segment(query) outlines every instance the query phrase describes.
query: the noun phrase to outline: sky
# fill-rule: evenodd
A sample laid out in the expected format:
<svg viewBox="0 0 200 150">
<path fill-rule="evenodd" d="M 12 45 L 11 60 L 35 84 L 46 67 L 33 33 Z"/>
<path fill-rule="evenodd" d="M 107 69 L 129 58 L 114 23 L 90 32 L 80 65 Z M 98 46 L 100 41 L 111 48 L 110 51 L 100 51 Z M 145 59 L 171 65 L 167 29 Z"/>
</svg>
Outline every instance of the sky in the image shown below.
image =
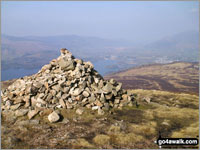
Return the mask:
<svg viewBox="0 0 200 150">
<path fill-rule="evenodd" d="M 82 2 L 78 1 L 71 2 L 69 1 L 37 1 L 33 2 L 15 1 L 3 1 L 1 4 L 1 33 L 4 34 L 18 36 L 42 36 L 67 35 L 94 36 L 109 39 L 122 39 L 134 42 L 149 42 L 157 40 L 164 37 L 187 31 L 199 31 L 199 1 L 144 1 L 141 2 L 137 1 L 111 2 L 113 1 L 105 2 L 96 1 L 91 2 L 87 1 Z"/>
</svg>

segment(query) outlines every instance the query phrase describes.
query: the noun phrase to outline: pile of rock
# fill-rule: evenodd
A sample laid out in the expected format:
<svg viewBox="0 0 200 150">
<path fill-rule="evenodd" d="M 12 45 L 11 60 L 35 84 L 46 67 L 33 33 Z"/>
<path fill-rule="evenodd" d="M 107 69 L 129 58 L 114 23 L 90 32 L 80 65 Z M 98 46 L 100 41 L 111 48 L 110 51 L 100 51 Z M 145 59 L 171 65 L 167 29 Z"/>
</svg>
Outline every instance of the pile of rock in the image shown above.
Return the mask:
<svg viewBox="0 0 200 150">
<path fill-rule="evenodd" d="M 98 114 L 104 114 L 104 111 L 114 107 L 115 108 L 121 107 L 125 105 L 132 105 L 134 98 L 134 96 L 130 94 L 125 90 L 122 89 L 122 84 L 117 82 L 113 78 L 106 82 L 103 78 L 94 68 L 91 62 L 84 62 L 79 59 L 75 59 L 72 55 L 67 49 L 64 48 L 60 50 L 61 54 L 58 58 L 53 60 L 48 64 L 42 67 L 38 73 L 31 76 L 26 76 L 17 80 L 5 90 L 1 92 L 2 104 L 2 110 L 11 110 L 16 111 L 16 115 L 25 115 L 28 113 L 29 120 L 38 113 L 44 111 L 44 109 L 51 108 L 54 110 L 61 108 L 72 109 L 78 109 L 77 113 L 81 114 L 82 110 L 77 108 L 85 107 L 90 108 L 93 110 L 98 110 Z M 56 116 L 56 114 L 50 114 Z"/>
</svg>

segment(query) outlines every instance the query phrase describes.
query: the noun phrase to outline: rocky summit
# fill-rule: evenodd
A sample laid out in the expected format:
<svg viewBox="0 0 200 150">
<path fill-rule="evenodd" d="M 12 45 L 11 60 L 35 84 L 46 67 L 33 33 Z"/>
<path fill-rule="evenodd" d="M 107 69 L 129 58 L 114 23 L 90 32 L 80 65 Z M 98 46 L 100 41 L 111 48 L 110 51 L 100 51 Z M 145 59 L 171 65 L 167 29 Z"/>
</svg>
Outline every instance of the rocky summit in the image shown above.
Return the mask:
<svg viewBox="0 0 200 150">
<path fill-rule="evenodd" d="M 134 101 L 134 95 L 122 89 L 122 84 L 117 82 L 113 79 L 108 80 L 104 80 L 102 76 L 95 70 L 93 64 L 90 62 L 85 62 L 81 59 L 77 59 L 65 48 L 60 49 L 61 55 L 57 59 L 53 59 L 49 64 L 43 66 L 39 72 L 31 76 L 26 76 L 22 78 L 18 79 L 6 89 L 1 91 L 2 105 L 2 111 L 10 110 L 15 112 L 15 116 L 16 115 L 20 116 L 27 115 L 30 120 L 39 113 L 41 114 L 45 112 L 45 110 L 50 109 L 51 111 L 49 114 L 48 118 L 50 122 L 55 122 L 59 121 L 60 116 L 57 110 L 61 108 L 68 109 L 76 109 L 76 113 L 81 115 L 85 109 L 81 109 L 86 107 L 91 109 L 95 111 L 96 110 L 99 115 L 103 115 L 105 111 L 108 111 L 113 108 L 121 108 L 126 105 L 132 105 Z"/>
</svg>

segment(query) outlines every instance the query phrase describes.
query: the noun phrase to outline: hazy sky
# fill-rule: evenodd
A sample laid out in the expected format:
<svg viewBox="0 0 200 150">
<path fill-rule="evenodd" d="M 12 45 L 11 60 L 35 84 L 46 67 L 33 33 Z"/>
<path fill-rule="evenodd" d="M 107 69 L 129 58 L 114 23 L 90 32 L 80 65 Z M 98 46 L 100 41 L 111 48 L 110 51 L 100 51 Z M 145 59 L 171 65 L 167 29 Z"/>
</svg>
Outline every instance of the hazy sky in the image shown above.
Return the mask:
<svg viewBox="0 0 200 150">
<path fill-rule="evenodd" d="M 73 34 L 77 35 L 92 36 L 114 39 L 125 39 L 131 41 L 153 41 L 163 37 L 190 30 L 194 30 L 199 31 L 199 15 L 198 17 L 199 9 L 199 5 L 198 1 L 194 2 L 190 1 L 175 2 L 159 1 L 151 2 L 145 1 L 141 2 L 137 1 L 127 2 L 128 1 L 120 2 L 82 2 L 74 1 L 76 2 L 61 1 L 53 2 L 49 1 L 23 2 L 7 2 L 3 1 L 1 4 L 1 17 L 2 33 L 4 34 L 20 36 L 33 35 L 41 36 L 56 35 L 69 35 Z"/>
</svg>

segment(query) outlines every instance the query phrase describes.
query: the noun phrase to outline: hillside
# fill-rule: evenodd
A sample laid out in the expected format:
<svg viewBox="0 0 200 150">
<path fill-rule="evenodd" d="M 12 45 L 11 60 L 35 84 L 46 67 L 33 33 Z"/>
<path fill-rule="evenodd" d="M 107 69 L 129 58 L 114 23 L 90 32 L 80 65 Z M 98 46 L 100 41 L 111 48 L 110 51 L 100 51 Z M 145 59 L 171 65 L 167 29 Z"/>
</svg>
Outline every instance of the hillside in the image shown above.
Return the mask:
<svg viewBox="0 0 200 150">
<path fill-rule="evenodd" d="M 177 138 L 192 137 L 196 138 L 199 133 L 199 103 L 199 97 L 194 95 L 186 94 L 177 94 L 168 92 L 151 90 L 131 90 L 130 92 L 137 94 L 136 100 L 140 104 L 138 108 L 134 106 L 129 106 L 122 109 L 115 109 L 110 113 L 106 112 L 103 116 L 99 116 L 96 112 L 86 109 L 82 115 L 75 114 L 75 110 L 61 109 L 61 115 L 65 117 L 61 122 L 49 124 L 47 116 L 48 117 L 49 109 L 42 115 L 38 114 L 35 118 L 28 120 L 27 116 L 16 117 L 12 111 L 2 111 L 2 121 L 1 128 L 2 134 L 1 138 L 2 148 L 26 149 L 38 148 L 41 149 L 63 149 L 67 148 L 74 149 L 81 149 L 86 148 L 90 149 L 94 148 L 102 149 L 100 148 L 109 149 L 115 148 L 134 149 L 158 149 L 158 145 L 153 142 L 157 140 L 159 131 L 160 131 L 163 137 L 173 137 Z M 151 97 L 151 102 L 149 103 L 143 100 L 147 97 Z M 198 149 L 195 145 L 191 147 Z"/>
<path fill-rule="evenodd" d="M 159 147 L 154 142 L 158 137 L 160 132 L 163 137 L 183 138 L 188 137 L 197 138 L 199 128 L 198 124 L 199 98 L 197 95 L 151 90 L 128 90 L 122 89 L 122 84 L 113 79 L 105 80 L 94 68 L 91 62 L 85 62 L 76 58 L 66 49 L 60 49 L 61 54 L 57 59 L 53 59 L 50 63 L 42 67 L 38 73 L 18 79 L 9 81 L 2 82 L 1 97 L 1 114 L 2 120 L 1 129 L 2 133 L 1 138 L 2 148 L 9 149 L 28 149 L 33 148 L 38 149 L 56 149 L 54 148 L 63 149 L 70 148 L 74 149 L 78 148 L 99 149 L 105 148 L 110 149 L 117 148 L 136 149 L 140 148 L 151 149 L 155 149 Z M 192 148 L 188 146 L 180 146 L 177 148 Z M 194 148 L 198 148 L 198 146 L 191 146 Z"/>
<path fill-rule="evenodd" d="M 112 74 L 105 76 L 105 79 L 115 78 L 118 81 L 123 83 L 123 88 L 128 89 L 151 89 L 175 92 L 180 92 L 193 93 L 198 94 L 199 92 L 199 77 L 198 72 L 199 70 L 198 63 L 180 62 L 173 62 L 175 63 L 164 64 L 144 65 L 146 66 L 137 67 L 120 72 Z"/>
</svg>

